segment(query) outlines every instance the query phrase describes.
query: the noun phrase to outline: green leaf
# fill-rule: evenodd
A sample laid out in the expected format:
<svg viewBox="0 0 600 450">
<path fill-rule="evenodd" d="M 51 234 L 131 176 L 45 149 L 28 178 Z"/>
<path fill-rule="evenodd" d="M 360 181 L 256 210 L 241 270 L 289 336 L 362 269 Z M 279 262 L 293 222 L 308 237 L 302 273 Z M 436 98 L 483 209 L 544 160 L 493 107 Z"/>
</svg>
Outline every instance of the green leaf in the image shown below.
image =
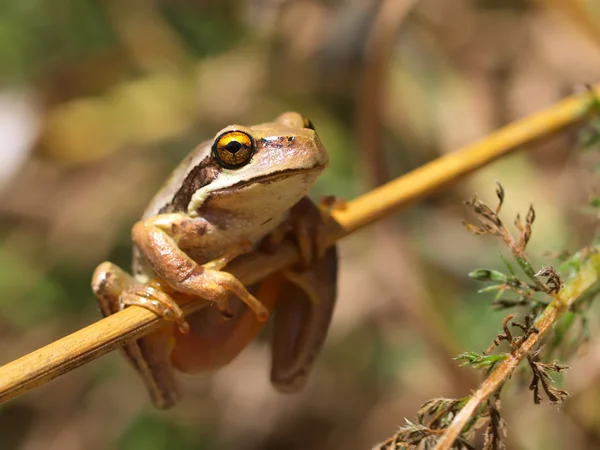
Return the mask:
<svg viewBox="0 0 600 450">
<path fill-rule="evenodd" d="M 506 266 L 508 270 L 512 276 L 516 277 L 515 271 L 513 269 L 511 265 L 507 259 L 501 254 L 499 254 L 500 257 Z"/>
<path fill-rule="evenodd" d="M 474 352 L 466 352 L 459 355 L 454 358 L 456 360 L 465 360 L 460 366 L 471 366 L 476 368 L 489 367 L 505 359 L 508 355 L 504 354 L 492 355 L 481 355 Z"/>
<path fill-rule="evenodd" d="M 526 259 L 519 256 L 515 255 L 515 258 L 519 265 L 528 277 L 533 281 L 537 283 L 539 283 L 538 282 L 535 276 L 535 272 L 533 268 L 530 263 Z"/>
<path fill-rule="evenodd" d="M 483 293 L 492 292 L 498 290 L 500 290 L 499 294 L 501 295 L 504 290 L 506 286 L 503 284 L 495 284 L 497 285 L 493 285 L 485 287 L 477 291 L 479 293 Z"/>
<path fill-rule="evenodd" d="M 488 281 L 500 283 L 504 283 L 508 282 L 508 276 L 501 272 L 495 270 L 487 269 L 476 269 L 468 274 L 468 276 L 479 281 Z"/>
</svg>

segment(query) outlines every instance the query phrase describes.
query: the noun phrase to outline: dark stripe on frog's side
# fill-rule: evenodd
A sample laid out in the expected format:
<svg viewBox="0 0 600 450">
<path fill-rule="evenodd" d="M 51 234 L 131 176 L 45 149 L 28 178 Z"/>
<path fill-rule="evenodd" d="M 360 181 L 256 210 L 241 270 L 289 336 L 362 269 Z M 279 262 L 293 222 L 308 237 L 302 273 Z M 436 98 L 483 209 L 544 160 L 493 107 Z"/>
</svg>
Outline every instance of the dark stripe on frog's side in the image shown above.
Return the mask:
<svg viewBox="0 0 600 450">
<path fill-rule="evenodd" d="M 193 195 L 197 190 L 211 183 L 218 175 L 222 169 L 213 156 L 209 155 L 203 159 L 200 163 L 189 171 L 181 185 L 180 189 L 176 192 L 171 201 L 162 207 L 158 212 L 160 214 L 186 211 Z"/>
</svg>

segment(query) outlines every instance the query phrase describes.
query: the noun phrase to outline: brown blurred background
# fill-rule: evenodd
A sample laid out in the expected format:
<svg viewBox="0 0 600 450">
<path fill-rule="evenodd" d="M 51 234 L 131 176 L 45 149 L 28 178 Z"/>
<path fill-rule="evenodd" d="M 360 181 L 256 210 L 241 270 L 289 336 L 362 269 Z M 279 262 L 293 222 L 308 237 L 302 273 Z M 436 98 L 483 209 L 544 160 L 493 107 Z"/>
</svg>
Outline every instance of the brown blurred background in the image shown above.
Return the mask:
<svg viewBox="0 0 600 450">
<path fill-rule="evenodd" d="M 600 6 L 596 0 L 532 1 L 521 0 L 227 0 L 32 0 L 0 2 L 0 363 L 6 363 L 100 318 L 89 284 L 95 265 L 106 259 L 130 267 L 130 228 L 171 170 L 191 148 L 229 123 L 251 124 L 269 120 L 285 110 L 296 110 L 311 118 L 331 155 L 331 166 L 314 191 L 315 198 L 330 193 L 347 199 L 482 137 L 506 123 L 540 109 L 600 78 Z M 538 212 L 529 253 L 537 264 L 550 262 L 544 251 L 576 250 L 590 241 L 594 222 L 582 212 L 594 181 L 579 150 L 575 129 L 494 164 L 379 225 L 341 241 L 340 297 L 328 342 L 305 391 L 289 397 L 275 393 L 268 383 L 269 349 L 266 336 L 251 345 L 233 364 L 213 376 L 184 379 L 184 402 L 169 412 L 154 411 L 139 379 L 119 353 L 110 354 L 0 407 L 0 450 L 277 449 L 367 449 L 395 432 L 428 399 L 441 396 L 461 397 L 478 384 L 479 374 L 451 360 L 459 352 L 484 350 L 496 334 L 506 313 L 490 311 L 490 296 L 475 294 L 480 286 L 465 275 L 477 267 L 503 268 L 497 252 L 508 252 L 492 239 L 469 236 L 460 224 L 466 214 L 461 202 L 476 192 L 493 201 L 494 180 L 503 182 L 507 195 L 504 213 L 507 222 L 533 202 Z M 564 410 L 532 403 L 526 380 L 517 376 L 504 393 L 502 412 L 509 425 L 509 449 L 600 449 L 599 327 L 591 320 L 589 346 L 564 354 L 561 361 L 574 366 L 564 383 L 576 395 Z"/>
</svg>

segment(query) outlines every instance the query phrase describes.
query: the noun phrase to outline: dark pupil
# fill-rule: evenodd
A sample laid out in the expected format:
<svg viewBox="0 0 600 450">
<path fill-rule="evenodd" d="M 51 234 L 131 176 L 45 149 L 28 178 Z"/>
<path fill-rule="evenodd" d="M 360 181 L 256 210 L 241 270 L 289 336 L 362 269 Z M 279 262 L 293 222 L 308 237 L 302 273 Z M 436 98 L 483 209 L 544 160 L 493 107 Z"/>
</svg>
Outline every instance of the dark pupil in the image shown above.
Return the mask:
<svg viewBox="0 0 600 450">
<path fill-rule="evenodd" d="M 233 154 L 234 154 L 239 151 L 242 147 L 242 145 L 240 142 L 236 141 L 230 141 L 225 147 L 227 151 L 228 151 Z"/>
</svg>

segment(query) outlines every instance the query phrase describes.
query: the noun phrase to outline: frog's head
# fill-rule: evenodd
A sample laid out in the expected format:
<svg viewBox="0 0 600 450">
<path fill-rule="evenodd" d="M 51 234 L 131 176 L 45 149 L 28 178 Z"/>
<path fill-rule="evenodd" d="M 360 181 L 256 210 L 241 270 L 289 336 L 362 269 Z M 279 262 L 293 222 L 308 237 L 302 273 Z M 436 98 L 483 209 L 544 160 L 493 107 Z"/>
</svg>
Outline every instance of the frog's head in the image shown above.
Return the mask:
<svg viewBox="0 0 600 450">
<path fill-rule="evenodd" d="M 228 210 L 232 212 L 259 208 L 274 214 L 288 209 L 307 193 L 311 186 L 328 164 L 328 155 L 311 122 L 296 112 L 288 112 L 279 116 L 275 121 L 248 127 L 236 125 L 229 126 L 217 133 L 211 147 L 211 155 L 208 162 L 211 168 L 211 181 L 195 191 L 188 205 L 188 214 L 193 216 L 200 214 L 200 209 L 211 209 Z"/>
</svg>

